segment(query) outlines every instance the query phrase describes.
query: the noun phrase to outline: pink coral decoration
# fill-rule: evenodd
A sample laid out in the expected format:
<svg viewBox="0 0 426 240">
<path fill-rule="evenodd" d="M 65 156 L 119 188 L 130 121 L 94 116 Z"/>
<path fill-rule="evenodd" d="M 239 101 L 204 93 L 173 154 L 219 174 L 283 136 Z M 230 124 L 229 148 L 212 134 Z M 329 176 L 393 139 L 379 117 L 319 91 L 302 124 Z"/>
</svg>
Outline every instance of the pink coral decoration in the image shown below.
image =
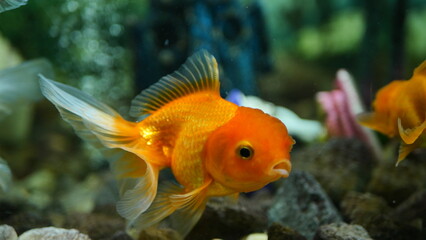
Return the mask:
<svg viewBox="0 0 426 240">
<path fill-rule="evenodd" d="M 381 156 L 381 147 L 375 135 L 368 129 L 358 124 L 356 120 L 356 115 L 365 111 L 364 107 L 361 102 L 360 98 L 350 75 L 346 70 L 340 69 L 336 75 L 335 89 L 328 92 L 317 92 L 316 99 L 326 113 L 326 122 L 325 122 L 328 133 L 331 136 L 344 137 L 354 137 L 366 142 L 376 156 L 377 157 Z"/>
</svg>

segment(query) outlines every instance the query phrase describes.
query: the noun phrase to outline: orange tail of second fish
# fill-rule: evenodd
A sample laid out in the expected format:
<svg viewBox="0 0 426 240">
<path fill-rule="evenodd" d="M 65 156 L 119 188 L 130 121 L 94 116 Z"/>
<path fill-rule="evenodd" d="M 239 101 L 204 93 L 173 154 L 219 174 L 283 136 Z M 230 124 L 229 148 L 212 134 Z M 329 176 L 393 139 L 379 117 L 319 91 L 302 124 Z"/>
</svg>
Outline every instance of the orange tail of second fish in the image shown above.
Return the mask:
<svg viewBox="0 0 426 240">
<path fill-rule="evenodd" d="M 146 161 L 145 159 L 151 159 L 145 156 L 144 147 L 147 143 L 140 136 L 137 124 L 126 120 L 110 107 L 98 101 L 92 97 L 77 89 L 57 82 L 52 81 L 40 76 L 40 84 L 43 95 L 53 103 L 59 111 L 64 120 L 71 124 L 79 136 L 105 152 L 110 158 L 111 167 L 120 182 L 121 200 L 118 202 L 117 209 L 120 214 L 129 220 L 133 220 L 136 218 L 150 206 L 157 192 L 159 166 Z"/>
</svg>

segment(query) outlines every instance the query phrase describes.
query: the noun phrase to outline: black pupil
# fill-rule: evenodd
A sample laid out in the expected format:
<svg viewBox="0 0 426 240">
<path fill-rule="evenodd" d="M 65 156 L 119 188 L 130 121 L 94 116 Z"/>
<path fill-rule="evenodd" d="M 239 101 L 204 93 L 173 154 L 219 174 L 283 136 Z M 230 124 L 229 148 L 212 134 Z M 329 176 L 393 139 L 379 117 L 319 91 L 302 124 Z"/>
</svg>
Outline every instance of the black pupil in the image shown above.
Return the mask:
<svg viewBox="0 0 426 240">
<path fill-rule="evenodd" d="M 250 158 L 251 156 L 251 151 L 250 149 L 246 147 L 242 147 L 240 150 L 240 156 L 243 158 Z"/>
</svg>

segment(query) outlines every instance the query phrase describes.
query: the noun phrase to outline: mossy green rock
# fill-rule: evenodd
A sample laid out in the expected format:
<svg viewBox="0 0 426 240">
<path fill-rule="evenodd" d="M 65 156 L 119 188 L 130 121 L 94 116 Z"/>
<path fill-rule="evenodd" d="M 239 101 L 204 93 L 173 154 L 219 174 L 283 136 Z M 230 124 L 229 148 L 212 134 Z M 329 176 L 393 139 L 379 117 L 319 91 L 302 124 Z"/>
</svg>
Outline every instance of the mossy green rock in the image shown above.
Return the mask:
<svg viewBox="0 0 426 240">
<path fill-rule="evenodd" d="M 306 171 L 312 174 L 328 194 L 334 203 L 338 203 L 347 192 L 352 191 L 363 191 L 370 177 L 375 161 L 371 153 L 365 144 L 359 140 L 355 139 L 335 138 L 323 143 L 313 145 L 295 152 L 292 156 L 292 161 L 294 169 Z"/>
<path fill-rule="evenodd" d="M 298 232 L 288 227 L 286 227 L 278 223 L 274 223 L 268 228 L 267 232 L 268 236 L 268 240 L 306 240 L 306 238 L 298 233 Z"/>
<path fill-rule="evenodd" d="M 402 162 L 396 167 L 395 165 L 396 161 L 396 154 L 394 159 L 386 159 L 380 162 L 377 167 L 373 171 L 372 176 L 367 188 L 367 191 L 375 194 L 384 197 L 389 204 L 393 206 L 400 204 L 412 194 L 417 191 L 426 188 L 426 153 L 423 149 L 419 149 L 412 154 L 411 154 Z"/>
<path fill-rule="evenodd" d="M 391 209 L 383 198 L 380 197 L 373 194 L 365 193 L 359 193 L 351 192 L 345 196 L 341 204 L 341 209 L 344 216 L 351 224 L 357 224 L 363 226 L 369 233 L 372 238 L 376 240 L 387 240 L 391 239 L 406 240 L 423 240 L 422 230 L 417 227 L 407 222 L 403 222 L 399 221 L 390 215 Z"/>
</svg>

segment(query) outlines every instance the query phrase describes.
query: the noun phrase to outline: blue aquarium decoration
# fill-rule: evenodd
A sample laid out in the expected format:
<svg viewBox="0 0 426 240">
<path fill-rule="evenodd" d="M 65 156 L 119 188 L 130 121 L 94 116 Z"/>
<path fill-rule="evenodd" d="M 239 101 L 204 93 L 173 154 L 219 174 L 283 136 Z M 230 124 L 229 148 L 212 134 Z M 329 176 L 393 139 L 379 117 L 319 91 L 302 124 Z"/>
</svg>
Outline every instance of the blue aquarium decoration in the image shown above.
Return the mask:
<svg viewBox="0 0 426 240">
<path fill-rule="evenodd" d="M 267 38 L 261 5 L 256 0 L 249 4 L 243 4 L 238 0 L 224 1 L 157 1 L 151 0 L 150 4 L 149 13 L 145 19 L 141 20 L 141 24 L 136 25 L 132 34 L 134 40 L 136 81 L 139 90 L 145 89 L 162 76 L 170 73 L 184 61 L 188 55 L 195 51 L 202 49 L 208 50 L 217 58 L 221 65 L 222 92 L 226 92 L 233 88 L 239 88 L 244 94 L 258 95 L 257 77 L 260 73 L 270 71 L 271 63 L 269 56 L 269 46 Z"/>
</svg>

